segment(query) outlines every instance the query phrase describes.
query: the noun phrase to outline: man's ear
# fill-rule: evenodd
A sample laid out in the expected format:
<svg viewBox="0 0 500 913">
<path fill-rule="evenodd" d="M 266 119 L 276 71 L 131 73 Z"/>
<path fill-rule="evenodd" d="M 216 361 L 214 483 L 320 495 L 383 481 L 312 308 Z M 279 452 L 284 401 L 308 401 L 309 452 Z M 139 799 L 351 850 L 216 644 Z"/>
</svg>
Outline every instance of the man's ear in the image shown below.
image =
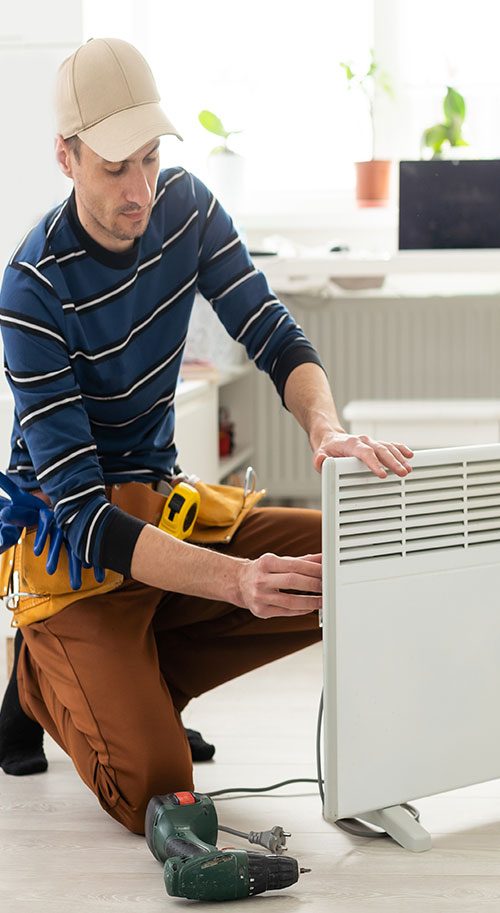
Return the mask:
<svg viewBox="0 0 500 913">
<path fill-rule="evenodd" d="M 72 180 L 73 177 L 73 170 L 72 165 L 73 165 L 70 154 L 70 149 L 61 134 L 56 134 L 54 145 L 55 151 L 56 159 L 64 175 Z"/>
</svg>

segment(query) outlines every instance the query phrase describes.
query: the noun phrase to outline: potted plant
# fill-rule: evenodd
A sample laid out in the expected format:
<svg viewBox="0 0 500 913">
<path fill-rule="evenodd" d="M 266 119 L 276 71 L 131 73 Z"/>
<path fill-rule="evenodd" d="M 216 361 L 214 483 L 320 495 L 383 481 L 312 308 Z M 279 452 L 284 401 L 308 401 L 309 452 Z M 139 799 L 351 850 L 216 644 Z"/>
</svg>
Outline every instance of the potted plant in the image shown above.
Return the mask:
<svg viewBox="0 0 500 913">
<path fill-rule="evenodd" d="M 243 169 L 244 163 L 243 157 L 229 147 L 228 142 L 230 137 L 243 131 L 237 130 L 226 130 L 220 118 L 212 112 L 207 110 L 202 110 L 198 116 L 199 123 L 208 131 L 222 138 L 223 142 L 210 150 L 208 163 L 209 177 L 211 187 L 222 204 L 237 221 L 241 216 L 243 205 L 244 173 Z"/>
<path fill-rule="evenodd" d="M 421 157 L 426 149 L 432 150 L 432 158 L 441 158 L 443 154 L 443 145 L 446 144 L 445 149 L 452 149 L 469 145 L 462 136 L 462 128 L 465 117 L 466 107 L 464 98 L 458 91 L 447 85 L 447 91 L 443 102 L 444 122 L 433 125 L 424 131 L 421 141 Z"/>
<path fill-rule="evenodd" d="M 355 163 L 356 171 L 356 197 L 360 206 L 376 206 L 383 205 L 389 200 L 391 161 L 375 159 L 375 116 L 374 104 L 376 92 L 381 91 L 393 98 L 393 91 L 389 75 L 381 69 L 375 58 L 373 49 L 371 49 L 369 66 L 365 72 L 359 73 L 354 72 L 350 63 L 341 62 L 340 66 L 344 69 L 349 90 L 359 90 L 364 96 L 367 104 L 371 127 L 371 160 Z"/>
</svg>

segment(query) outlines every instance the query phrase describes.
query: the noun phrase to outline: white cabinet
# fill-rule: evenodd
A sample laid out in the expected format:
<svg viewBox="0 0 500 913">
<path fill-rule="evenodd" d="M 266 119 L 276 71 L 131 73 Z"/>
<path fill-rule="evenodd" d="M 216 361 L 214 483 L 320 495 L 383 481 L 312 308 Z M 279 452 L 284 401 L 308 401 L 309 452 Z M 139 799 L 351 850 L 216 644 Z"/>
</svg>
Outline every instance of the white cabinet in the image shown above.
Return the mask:
<svg viewBox="0 0 500 913">
<path fill-rule="evenodd" d="M 254 386 L 256 372 L 253 365 L 249 364 L 244 366 L 234 367 L 223 372 L 217 384 L 218 390 L 218 407 L 225 409 L 230 420 L 234 427 L 233 434 L 234 448 L 230 455 L 219 459 L 218 480 L 223 481 L 229 474 L 246 467 L 253 462 L 254 454 L 254 409 L 255 405 Z"/>
<path fill-rule="evenodd" d="M 366 434 L 378 440 L 402 442 L 414 449 L 475 445 L 500 442 L 500 400 L 465 399 L 461 400 L 430 399 L 426 400 L 380 400 L 352 401 L 342 410 L 346 425 L 352 434 Z"/>
<path fill-rule="evenodd" d="M 205 481 L 213 483 L 218 481 L 219 458 L 218 453 L 218 400 L 216 384 L 211 381 L 201 380 L 181 381 L 176 394 L 175 403 L 176 422 L 175 427 L 175 440 L 178 451 L 178 463 L 182 470 L 188 474 L 195 474 Z"/>
<path fill-rule="evenodd" d="M 230 473 L 251 463 L 253 455 L 254 421 L 253 415 L 254 401 L 253 390 L 254 370 L 251 365 L 230 368 L 222 372 L 217 380 L 192 380 L 180 382 L 175 400 L 176 416 L 175 439 L 179 454 L 178 461 L 183 471 L 197 475 L 204 481 L 211 483 L 222 482 Z M 234 445 L 232 453 L 228 457 L 219 458 L 219 410 L 222 406 L 234 426 Z"/>
</svg>

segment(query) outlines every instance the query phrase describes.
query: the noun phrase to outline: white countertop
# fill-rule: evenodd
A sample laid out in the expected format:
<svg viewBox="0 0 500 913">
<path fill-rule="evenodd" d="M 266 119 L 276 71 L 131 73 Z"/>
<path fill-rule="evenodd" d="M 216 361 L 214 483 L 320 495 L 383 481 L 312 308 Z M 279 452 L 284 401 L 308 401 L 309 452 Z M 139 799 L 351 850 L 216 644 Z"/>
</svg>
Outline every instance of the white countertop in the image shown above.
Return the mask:
<svg viewBox="0 0 500 913">
<path fill-rule="evenodd" d="M 398 400 L 354 400 L 344 407 L 343 416 L 348 421 L 384 419 L 388 421 L 393 420 L 424 421 L 440 419 L 445 420 L 479 421 L 500 419 L 500 399 L 466 399 Z"/>
<path fill-rule="evenodd" d="M 332 283 L 340 288 L 350 291 L 382 288 L 387 277 L 395 281 L 395 293 L 404 294 L 404 279 L 420 283 L 419 294 L 430 294 L 491 293 L 500 291 L 500 250 L 458 250 L 398 251 L 391 253 L 306 251 L 301 249 L 295 256 L 253 256 L 254 262 L 265 273 L 271 286 L 278 292 L 305 292 Z"/>
</svg>

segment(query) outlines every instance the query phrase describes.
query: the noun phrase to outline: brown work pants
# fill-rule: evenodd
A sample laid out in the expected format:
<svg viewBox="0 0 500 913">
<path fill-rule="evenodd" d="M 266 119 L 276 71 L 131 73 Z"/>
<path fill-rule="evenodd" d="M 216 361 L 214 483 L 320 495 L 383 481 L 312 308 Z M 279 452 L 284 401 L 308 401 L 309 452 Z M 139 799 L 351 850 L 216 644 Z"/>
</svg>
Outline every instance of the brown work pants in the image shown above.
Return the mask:
<svg viewBox="0 0 500 913">
<path fill-rule="evenodd" d="M 128 579 L 119 590 L 74 602 L 52 618 L 26 626 L 18 668 L 19 695 L 24 711 L 40 723 L 72 759 L 81 778 L 97 796 L 104 810 L 135 833 L 143 833 L 146 804 L 152 795 L 194 788 L 191 753 L 179 715 L 190 699 L 252 669 L 316 642 L 320 637 L 317 613 L 262 620 L 231 604 L 162 591 Z M 320 552 L 320 511 L 257 507 L 250 513 L 224 552 L 253 559 L 266 552 L 295 556 Z"/>
</svg>

